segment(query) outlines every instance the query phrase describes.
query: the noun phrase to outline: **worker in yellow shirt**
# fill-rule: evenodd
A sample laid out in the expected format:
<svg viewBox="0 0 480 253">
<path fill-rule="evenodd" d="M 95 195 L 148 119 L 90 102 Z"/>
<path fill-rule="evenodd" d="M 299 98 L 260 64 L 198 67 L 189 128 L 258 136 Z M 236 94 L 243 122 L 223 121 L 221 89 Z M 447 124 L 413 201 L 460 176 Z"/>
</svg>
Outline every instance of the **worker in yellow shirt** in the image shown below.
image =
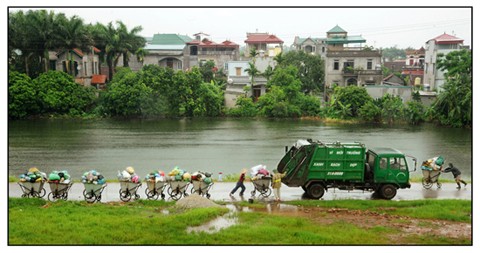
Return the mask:
<svg viewBox="0 0 480 253">
<path fill-rule="evenodd" d="M 274 171 L 273 169 L 272 184 L 273 191 L 274 193 L 275 201 L 280 201 L 280 192 L 281 184 L 282 186 L 281 180 L 286 174 L 286 172 L 282 174 L 283 173 L 279 173 L 276 169 Z"/>
</svg>

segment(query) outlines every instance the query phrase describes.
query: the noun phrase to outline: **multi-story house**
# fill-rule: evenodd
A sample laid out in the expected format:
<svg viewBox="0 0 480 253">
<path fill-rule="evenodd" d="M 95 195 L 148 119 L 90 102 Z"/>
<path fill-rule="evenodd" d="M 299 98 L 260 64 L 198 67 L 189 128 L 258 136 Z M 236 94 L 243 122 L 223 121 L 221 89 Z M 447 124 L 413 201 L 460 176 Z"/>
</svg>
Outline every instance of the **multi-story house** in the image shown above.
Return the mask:
<svg viewBox="0 0 480 253">
<path fill-rule="evenodd" d="M 327 49 L 327 45 L 325 44 L 326 38 L 314 38 L 310 37 L 306 38 L 302 38 L 298 36 L 295 36 L 293 46 L 296 50 L 301 51 L 303 51 L 308 54 L 314 54 L 319 55 L 323 58 L 325 58 Z"/>
<path fill-rule="evenodd" d="M 226 62 L 238 60 L 239 56 L 239 45 L 231 41 L 226 40 L 221 43 L 216 43 L 210 40 L 207 36 L 210 35 L 202 33 L 194 34 L 195 40 L 187 42 L 187 46 L 184 57 L 185 59 L 185 66 L 188 68 L 193 66 L 197 66 L 202 64 L 202 62 L 213 61 L 218 68 L 224 68 L 226 63 Z"/>
<path fill-rule="evenodd" d="M 460 50 L 465 47 L 463 47 L 463 42 L 464 40 L 445 33 L 427 41 L 425 48 L 425 59 L 424 74 L 423 79 L 425 88 L 433 90 L 440 90 L 445 81 L 444 78 L 444 71 L 437 69 L 437 58 L 440 53 L 446 55 L 453 51 Z"/>
<path fill-rule="evenodd" d="M 50 64 L 49 69 L 62 71 L 70 74 L 75 77 L 75 82 L 84 86 L 97 85 L 101 85 L 105 83 L 99 83 L 99 80 L 104 80 L 105 76 L 100 74 L 100 65 L 99 54 L 101 51 L 95 47 L 90 47 L 90 49 L 83 51 L 79 48 L 75 48 L 71 50 L 64 50 L 57 52 L 53 51 L 49 52 L 49 62 Z M 92 78 L 95 81 L 92 83 Z"/>
<path fill-rule="evenodd" d="M 407 85 L 419 87 L 423 82 L 424 69 L 425 57 L 425 50 L 422 46 L 419 50 L 406 50 L 406 55 L 405 66 L 403 66 L 401 74 L 405 77 L 408 82 Z"/>
<path fill-rule="evenodd" d="M 337 25 L 327 32 L 327 37 L 325 41 L 327 48 L 325 60 L 325 87 L 329 88 L 336 84 L 340 86 L 355 85 L 361 86 L 379 84 L 382 82 L 381 60 L 381 51 L 368 47 L 362 47 L 361 44 L 367 41 L 360 35 L 351 36 L 343 29 Z"/>
<path fill-rule="evenodd" d="M 265 54 L 266 56 L 273 57 L 277 55 L 282 52 L 283 48 L 283 40 L 279 39 L 277 36 L 266 33 L 255 33 L 247 33 L 247 39 L 244 41 L 246 44 L 244 55 L 249 58 L 251 48 L 256 48 L 257 52 Z"/>
<path fill-rule="evenodd" d="M 144 58 L 143 65 L 152 64 L 158 65 L 162 67 L 168 67 L 177 70 L 183 70 L 189 67 L 185 62 L 184 56 L 187 49 L 187 43 L 192 41 L 192 39 L 186 35 L 172 34 L 155 34 L 152 39 L 145 47 L 148 53 Z"/>
</svg>

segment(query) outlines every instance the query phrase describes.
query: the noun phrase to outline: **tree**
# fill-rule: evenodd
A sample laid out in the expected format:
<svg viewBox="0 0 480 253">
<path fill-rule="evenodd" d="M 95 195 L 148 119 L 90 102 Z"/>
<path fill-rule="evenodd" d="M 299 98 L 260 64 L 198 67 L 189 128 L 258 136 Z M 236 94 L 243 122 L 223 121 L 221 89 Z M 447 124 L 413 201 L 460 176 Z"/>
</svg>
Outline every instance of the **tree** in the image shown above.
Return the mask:
<svg viewBox="0 0 480 253">
<path fill-rule="evenodd" d="M 435 118 L 439 120 L 441 124 L 454 126 L 456 127 L 471 126 L 472 122 L 472 58 L 471 51 L 467 50 L 460 50 L 451 52 L 445 56 L 440 54 L 437 60 L 439 69 L 445 71 L 445 77 L 446 81 L 437 97 L 436 101 L 432 105 Z"/>
<path fill-rule="evenodd" d="M 87 111 L 94 105 L 96 98 L 94 88 L 86 88 L 74 82 L 73 77 L 64 72 L 54 71 L 49 71 L 42 74 L 34 80 L 34 84 L 38 89 L 38 95 L 41 105 L 42 113 L 49 113 L 64 114 L 77 115 Z"/>
<path fill-rule="evenodd" d="M 350 117 L 358 117 L 360 108 L 373 99 L 370 96 L 367 92 L 365 88 L 356 86 L 350 86 L 342 87 L 338 86 L 334 88 L 334 92 L 331 101 L 330 101 L 332 109 L 335 111 L 340 111 L 345 112 L 348 105 L 350 105 Z M 348 115 L 343 114 L 347 117 Z"/>
<path fill-rule="evenodd" d="M 289 65 L 294 65 L 297 69 L 297 77 L 301 80 L 302 86 L 301 90 L 306 94 L 312 91 L 319 91 L 323 90 L 324 74 L 324 62 L 319 55 L 308 54 L 303 51 L 290 51 L 285 54 L 279 54 L 274 58 L 277 62 L 277 66 L 281 66 L 285 67 Z"/>
<path fill-rule="evenodd" d="M 146 41 L 142 36 L 138 35 L 143 29 L 140 25 L 133 28 L 129 31 L 125 24 L 121 21 L 117 21 L 117 32 L 119 36 L 120 42 L 120 46 L 119 51 L 121 51 L 123 58 L 123 66 L 126 67 L 130 66 L 128 65 L 131 53 L 132 54 L 140 53 L 143 52 L 138 50 L 144 47 Z"/>
<path fill-rule="evenodd" d="M 40 111 L 38 95 L 38 91 L 37 87 L 31 79 L 31 78 L 24 74 L 14 71 L 9 71 L 8 96 L 8 114 L 9 118 L 16 119 L 21 119 L 31 115 L 37 115 Z"/>
<path fill-rule="evenodd" d="M 251 86 L 252 88 L 255 84 L 255 77 L 259 75 L 260 73 L 260 72 L 256 67 L 254 62 L 248 62 L 249 67 L 246 69 L 245 70 L 248 74 L 250 76 L 250 80 Z M 252 99 L 253 97 L 253 91 L 252 93 Z"/>
<path fill-rule="evenodd" d="M 60 49 L 66 50 L 67 56 L 67 71 L 70 75 L 75 76 L 76 71 L 73 63 L 73 59 L 72 50 L 78 48 L 84 50 L 90 48 L 93 42 L 89 36 L 85 26 L 82 19 L 77 16 L 72 16 L 69 20 L 64 14 L 60 14 L 58 17 L 59 26 L 58 24 L 58 36 L 60 44 L 59 45 Z"/>
<path fill-rule="evenodd" d="M 380 100 L 382 112 L 382 118 L 388 122 L 389 124 L 393 124 L 395 120 L 400 119 L 403 115 L 404 109 L 403 103 L 400 97 L 399 96 L 395 96 L 388 93 L 386 93 Z"/>
</svg>

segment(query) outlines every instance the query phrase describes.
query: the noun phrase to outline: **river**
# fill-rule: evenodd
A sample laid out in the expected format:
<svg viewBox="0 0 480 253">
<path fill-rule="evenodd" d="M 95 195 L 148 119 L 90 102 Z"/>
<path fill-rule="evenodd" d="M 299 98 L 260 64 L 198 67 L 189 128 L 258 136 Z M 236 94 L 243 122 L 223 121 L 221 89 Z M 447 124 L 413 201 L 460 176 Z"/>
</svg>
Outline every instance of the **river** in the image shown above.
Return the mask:
<svg viewBox="0 0 480 253">
<path fill-rule="evenodd" d="M 393 147 L 418 158 L 419 162 L 438 155 L 444 156 L 447 163 L 451 162 L 462 171 L 462 176 L 466 179 L 471 179 L 472 169 L 472 130 L 441 127 L 430 124 L 415 126 L 398 125 L 394 126 L 380 126 L 353 124 L 328 124 L 314 120 L 303 120 L 283 119 L 279 120 L 257 119 L 227 119 L 182 119 L 136 120 L 97 119 L 91 120 L 53 119 L 22 121 L 8 121 L 8 174 L 17 177 L 31 167 L 35 166 L 48 173 L 53 170 L 67 170 L 72 177 L 79 179 L 86 170 L 95 169 L 103 174 L 107 179 L 116 177 L 117 171 L 133 165 L 138 175 L 143 177 L 152 170 L 162 170 L 168 172 L 176 166 L 190 172 L 205 171 L 217 176 L 220 171 L 224 174 L 238 173 L 242 168 L 249 168 L 258 164 L 265 164 L 270 171 L 275 168 L 285 152 L 285 146 L 290 146 L 298 139 L 312 139 L 327 142 L 339 141 L 344 142 L 362 142 L 368 147 Z M 422 172 L 418 168 L 414 175 L 420 177 Z M 443 177 L 452 178 L 451 173 Z"/>
</svg>

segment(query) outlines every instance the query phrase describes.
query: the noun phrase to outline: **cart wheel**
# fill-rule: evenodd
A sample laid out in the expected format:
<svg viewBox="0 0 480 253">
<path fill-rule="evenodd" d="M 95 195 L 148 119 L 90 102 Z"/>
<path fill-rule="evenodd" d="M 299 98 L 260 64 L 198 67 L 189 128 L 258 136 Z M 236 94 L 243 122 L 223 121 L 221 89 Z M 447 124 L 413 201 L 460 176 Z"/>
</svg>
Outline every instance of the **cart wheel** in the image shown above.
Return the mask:
<svg viewBox="0 0 480 253">
<path fill-rule="evenodd" d="M 155 190 L 149 190 L 147 187 L 145 190 L 145 193 L 147 197 L 147 199 L 152 199 L 154 198 L 156 194 Z"/>
<path fill-rule="evenodd" d="M 57 196 L 52 192 L 50 192 L 47 197 L 49 201 L 53 202 L 57 201 Z"/>
<path fill-rule="evenodd" d="M 140 199 L 140 195 L 139 194 L 135 194 L 135 200 L 136 200 Z"/>
<path fill-rule="evenodd" d="M 270 196 L 271 192 L 271 189 L 269 188 L 267 188 L 260 192 L 261 195 L 266 198 Z"/>
<path fill-rule="evenodd" d="M 169 194 L 172 199 L 174 200 L 178 200 L 182 197 L 182 193 L 180 191 L 176 190 L 171 190 L 171 193 Z"/>
<path fill-rule="evenodd" d="M 211 196 L 208 192 L 206 195 L 207 199 L 210 199 L 210 195 Z"/>
<path fill-rule="evenodd" d="M 132 197 L 130 193 L 128 192 L 121 192 L 120 195 L 120 199 L 124 202 L 128 202 L 131 198 Z"/>
<path fill-rule="evenodd" d="M 433 185 L 429 178 L 426 178 L 422 179 L 422 184 L 425 189 L 430 189 L 432 186 Z"/>
<path fill-rule="evenodd" d="M 63 200 L 67 200 L 68 198 L 68 193 L 65 193 L 61 195 L 61 198 L 63 198 Z"/>
<path fill-rule="evenodd" d="M 22 194 L 21 197 L 23 198 L 27 198 L 30 196 L 27 194 Z"/>
<path fill-rule="evenodd" d="M 43 198 L 46 194 L 46 191 L 43 187 L 40 191 L 40 193 L 38 195 L 39 198 Z"/>
<path fill-rule="evenodd" d="M 84 198 L 87 198 L 87 195 L 86 190 L 83 190 L 82 195 L 83 193 Z"/>
<path fill-rule="evenodd" d="M 437 183 L 437 187 L 439 190 L 442 186 L 442 184 L 438 182 Z"/>
<path fill-rule="evenodd" d="M 98 201 L 96 202 L 101 202 L 101 195 L 100 195 L 98 196 L 97 196 L 96 200 Z"/>
<path fill-rule="evenodd" d="M 89 193 L 85 195 L 85 201 L 89 203 L 94 203 L 96 200 L 97 199 L 95 195 L 92 195 Z"/>
</svg>

